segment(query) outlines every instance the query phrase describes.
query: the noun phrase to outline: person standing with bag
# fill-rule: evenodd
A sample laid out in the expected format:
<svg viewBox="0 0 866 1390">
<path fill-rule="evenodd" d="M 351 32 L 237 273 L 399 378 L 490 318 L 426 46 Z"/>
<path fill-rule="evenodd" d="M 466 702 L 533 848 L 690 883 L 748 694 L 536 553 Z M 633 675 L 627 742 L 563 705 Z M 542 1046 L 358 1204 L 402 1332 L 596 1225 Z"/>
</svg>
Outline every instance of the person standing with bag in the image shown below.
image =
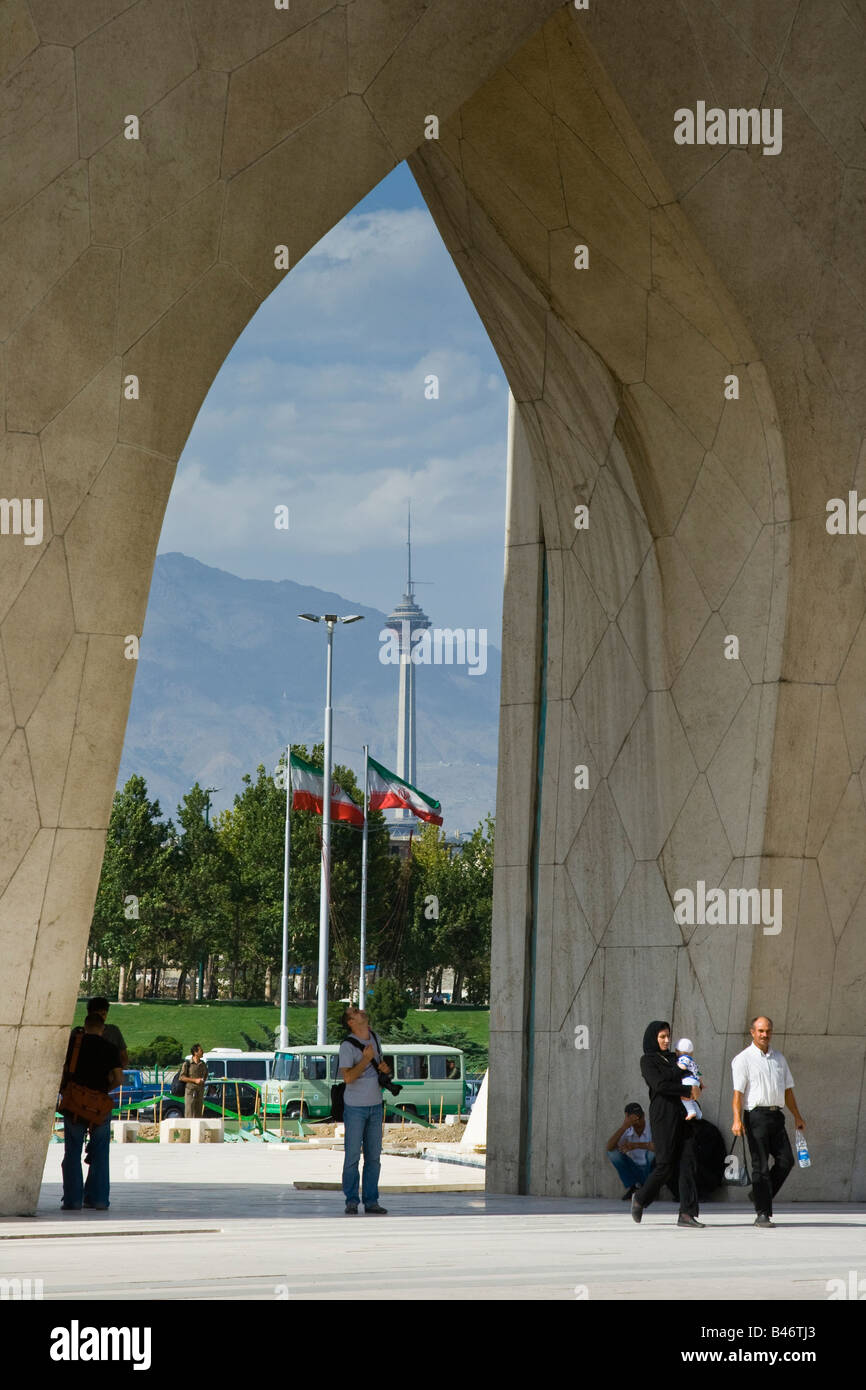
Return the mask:
<svg viewBox="0 0 866 1390">
<path fill-rule="evenodd" d="M 362 1193 L 365 1214 L 387 1214 L 387 1210 L 379 1204 L 378 1186 L 382 1140 L 383 1102 L 377 1071 L 388 1077 L 391 1071 L 383 1061 L 378 1039 L 370 1030 L 367 1013 L 349 1006 L 344 1013 L 342 1021 L 349 1034 L 341 1043 L 338 1061 L 339 1076 L 345 1083 L 343 1120 L 345 1129 L 342 1181 L 346 1215 L 357 1215 L 359 1200 L 359 1166 L 362 1149 L 364 1157 Z"/>
<path fill-rule="evenodd" d="M 183 1061 L 178 1082 L 183 1085 L 185 1106 L 184 1111 L 185 1118 L 200 1118 L 203 1114 L 204 1086 L 209 1074 L 207 1065 L 203 1060 L 203 1050 L 200 1044 L 194 1044 L 191 1049 L 191 1059 Z"/>
<path fill-rule="evenodd" d="M 756 1213 L 754 1225 L 764 1228 L 773 1228 L 773 1201 L 794 1165 L 794 1159 L 785 1126 L 784 1106 L 792 1112 L 798 1132 L 806 1129 L 793 1090 L 793 1079 L 785 1056 L 770 1047 L 773 1031 L 772 1020 L 765 1016 L 756 1016 L 750 1024 L 752 1044 L 732 1058 L 733 1104 L 732 1132 L 736 1137 L 747 1136 L 752 1161 L 752 1187 L 750 1194 Z"/>
<path fill-rule="evenodd" d="M 109 1152 L 112 1103 L 109 1091 L 122 1084 L 123 1074 L 118 1049 L 102 1037 L 104 1021 L 100 1014 L 90 1012 L 85 1019 L 83 1031 L 76 1030 L 69 1042 L 61 1086 L 59 1105 L 64 1121 L 64 1158 L 62 1163 L 63 1191 L 61 1207 L 64 1211 L 80 1210 L 82 1206 L 105 1211 L 109 1206 Z M 89 1129 L 90 1135 L 90 1162 L 87 1180 L 83 1181 L 81 1158 L 82 1146 Z"/>
</svg>

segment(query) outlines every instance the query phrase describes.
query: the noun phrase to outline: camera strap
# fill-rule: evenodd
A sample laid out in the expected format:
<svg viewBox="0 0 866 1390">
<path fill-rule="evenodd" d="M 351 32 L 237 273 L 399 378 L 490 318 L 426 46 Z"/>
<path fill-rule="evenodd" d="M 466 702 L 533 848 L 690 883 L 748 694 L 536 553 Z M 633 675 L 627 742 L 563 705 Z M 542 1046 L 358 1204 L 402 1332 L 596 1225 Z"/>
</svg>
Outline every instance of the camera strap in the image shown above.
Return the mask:
<svg viewBox="0 0 866 1390">
<path fill-rule="evenodd" d="M 375 1043 L 375 1049 L 378 1054 L 376 1061 L 368 1064 L 373 1066 L 377 1071 L 378 1065 L 382 1060 L 382 1052 L 378 1037 L 373 1030 L 370 1030 L 370 1036 Z M 350 1034 L 343 1040 L 354 1045 L 361 1053 L 368 1044 L 351 1035 Z"/>
</svg>

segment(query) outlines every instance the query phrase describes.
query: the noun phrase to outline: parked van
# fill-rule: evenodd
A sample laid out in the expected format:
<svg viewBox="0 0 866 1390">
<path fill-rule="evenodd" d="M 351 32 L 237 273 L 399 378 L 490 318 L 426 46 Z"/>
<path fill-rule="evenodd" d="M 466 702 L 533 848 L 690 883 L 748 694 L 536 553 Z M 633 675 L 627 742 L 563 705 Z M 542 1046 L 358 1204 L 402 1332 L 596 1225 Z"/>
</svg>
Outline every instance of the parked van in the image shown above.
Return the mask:
<svg viewBox="0 0 866 1390">
<path fill-rule="evenodd" d="M 246 1051 L 236 1048 L 217 1048 L 203 1054 L 203 1061 L 208 1065 L 208 1080 L 215 1080 L 223 1078 L 261 1083 L 267 1082 L 273 1073 L 274 1052 L 256 1051 Z"/>
<path fill-rule="evenodd" d="M 391 1069 L 391 1080 L 403 1089 L 396 1098 L 387 1091 L 381 1092 L 386 1105 L 398 1111 L 438 1121 L 440 1114 L 467 1113 L 464 1055 L 459 1049 L 431 1044 L 389 1044 L 382 1042 L 383 1059 Z M 325 1118 L 331 1114 L 330 1087 L 339 1080 L 337 1069 L 339 1046 L 312 1044 L 292 1047 L 275 1052 L 270 1079 L 262 1091 L 267 1100 L 267 1113 L 292 1118 Z"/>
</svg>

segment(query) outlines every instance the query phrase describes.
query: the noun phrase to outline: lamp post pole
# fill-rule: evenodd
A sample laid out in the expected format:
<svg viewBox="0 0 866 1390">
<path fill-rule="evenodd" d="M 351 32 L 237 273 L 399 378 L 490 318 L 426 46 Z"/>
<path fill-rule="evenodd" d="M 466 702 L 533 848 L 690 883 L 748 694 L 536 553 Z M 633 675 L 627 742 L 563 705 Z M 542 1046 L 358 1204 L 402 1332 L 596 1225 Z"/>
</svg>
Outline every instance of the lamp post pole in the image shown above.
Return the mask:
<svg viewBox="0 0 866 1390">
<path fill-rule="evenodd" d="M 288 937 L 290 862 L 290 845 L 291 837 L 290 820 L 292 793 L 291 784 L 291 744 L 288 742 L 286 753 L 286 818 L 284 840 L 284 882 L 282 928 L 282 960 L 281 964 L 279 1048 L 284 1049 L 288 1047 L 287 1008 L 288 1000 Z"/>
<path fill-rule="evenodd" d="M 204 958 L 199 958 L 196 994 L 197 1002 L 202 1003 L 204 994 L 204 969 L 205 963 Z M 206 827 L 209 827 L 209 815 L 211 807 L 210 793 L 222 790 L 211 786 L 211 788 L 203 789 L 207 797 L 206 806 Z"/>
<path fill-rule="evenodd" d="M 328 632 L 324 742 L 324 758 L 322 800 L 322 852 L 320 884 L 319 952 L 317 1016 L 317 1045 L 322 1047 L 327 1041 L 330 869 L 332 755 L 332 660 L 334 628 L 338 622 L 353 623 L 362 620 L 362 615 L 339 616 L 332 614 L 325 615 L 299 614 L 300 618 L 312 622 L 324 621 Z"/>
<path fill-rule="evenodd" d="M 328 615 L 325 619 L 328 632 L 324 734 L 323 800 L 322 807 L 322 851 L 320 883 L 319 956 L 318 981 L 317 1044 L 324 1045 L 327 1040 L 327 1022 L 329 943 L 330 851 L 331 824 L 332 738 L 332 670 L 333 633 L 336 620 Z"/>
<path fill-rule="evenodd" d="M 365 758 L 364 781 L 364 817 L 362 847 L 361 917 L 360 922 L 360 956 L 359 1009 L 364 1011 L 366 1003 L 366 934 L 367 900 L 368 850 L 368 771 L 369 753 L 368 744 L 363 747 Z"/>
</svg>

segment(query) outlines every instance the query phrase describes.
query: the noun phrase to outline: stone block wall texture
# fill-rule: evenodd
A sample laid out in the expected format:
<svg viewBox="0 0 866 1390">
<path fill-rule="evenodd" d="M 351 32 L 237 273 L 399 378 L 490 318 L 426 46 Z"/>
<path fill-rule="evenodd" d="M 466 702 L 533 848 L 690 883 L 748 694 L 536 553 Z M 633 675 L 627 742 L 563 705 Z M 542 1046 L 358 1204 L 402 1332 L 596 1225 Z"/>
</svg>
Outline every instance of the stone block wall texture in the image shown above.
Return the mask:
<svg viewBox="0 0 866 1390">
<path fill-rule="evenodd" d="M 771 1013 L 817 1152 L 813 1168 L 789 1181 L 792 1197 L 866 1198 L 866 896 L 864 539 L 825 532 L 825 502 L 866 484 L 862 227 L 866 185 L 862 107 L 866 22 L 862 6 L 837 0 L 683 0 L 662 6 L 626 0 L 581 11 L 555 0 L 303 0 L 280 12 L 267 0 L 2 0 L 0 29 L 0 497 L 45 499 L 42 543 L 0 536 L 0 1214 L 34 1210 L 60 1066 L 86 944 L 134 674 L 123 639 L 142 628 L 156 544 L 177 458 L 212 380 L 240 331 L 280 278 L 273 249 L 285 243 L 293 264 L 403 157 L 409 162 L 496 349 L 512 389 L 494 937 L 488 1182 L 492 1190 L 582 1195 L 617 1190 L 599 1152 L 628 1099 L 643 1097 L 637 1062 L 644 1022 L 661 1015 L 695 1040 L 711 1118 L 728 1119 L 730 1062 L 751 1012 Z M 784 151 L 674 144 L 674 110 L 697 103 L 783 109 Z M 696 883 L 783 889 L 783 928 L 676 926 L 670 897 Z M 740 637 L 740 660 L 724 659 L 725 635 Z M 439 141 L 423 139 L 429 113 L 441 118 Z M 739 376 L 739 400 L 724 399 L 727 375 Z M 575 245 L 589 247 L 589 269 L 575 269 Z M 574 530 L 578 504 L 589 507 L 589 529 Z M 140 139 L 124 138 L 127 116 L 139 117 Z M 139 400 L 123 393 L 129 375 L 140 378 Z M 573 786 L 579 764 L 588 766 L 588 790 Z"/>
</svg>

